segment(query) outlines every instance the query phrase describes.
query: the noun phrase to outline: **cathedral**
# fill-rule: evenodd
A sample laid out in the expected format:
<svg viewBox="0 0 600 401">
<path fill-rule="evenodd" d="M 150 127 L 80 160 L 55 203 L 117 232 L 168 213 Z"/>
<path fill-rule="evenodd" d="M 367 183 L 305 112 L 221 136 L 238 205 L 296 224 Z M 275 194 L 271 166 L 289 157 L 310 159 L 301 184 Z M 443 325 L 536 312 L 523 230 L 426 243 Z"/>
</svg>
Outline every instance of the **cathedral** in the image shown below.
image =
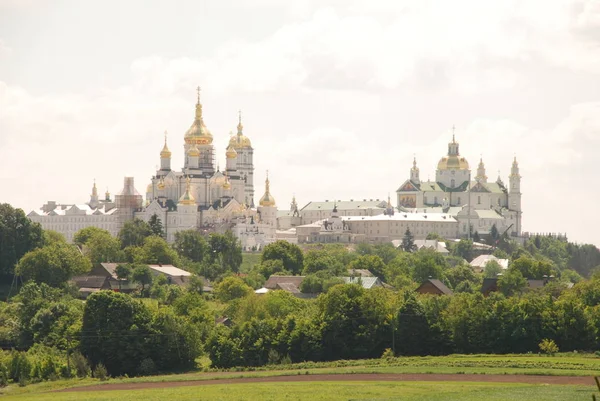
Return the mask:
<svg viewBox="0 0 600 401">
<path fill-rule="evenodd" d="M 512 164 L 507 186 L 499 176 L 496 181 L 489 181 L 483 160 L 479 161 L 476 175 L 473 179 L 468 161 L 459 153 L 459 144 L 453 135 L 452 140 L 448 145 L 448 153 L 438 161 L 435 181 L 421 181 L 416 158 L 410 171 L 410 178 L 403 183 L 397 191 L 398 210 L 409 212 L 449 213 L 459 220 L 459 236 L 469 235 L 468 226 L 471 233 L 488 234 L 493 225 L 515 237 L 521 235 L 521 180 L 518 163 L 515 156 Z"/>
</svg>

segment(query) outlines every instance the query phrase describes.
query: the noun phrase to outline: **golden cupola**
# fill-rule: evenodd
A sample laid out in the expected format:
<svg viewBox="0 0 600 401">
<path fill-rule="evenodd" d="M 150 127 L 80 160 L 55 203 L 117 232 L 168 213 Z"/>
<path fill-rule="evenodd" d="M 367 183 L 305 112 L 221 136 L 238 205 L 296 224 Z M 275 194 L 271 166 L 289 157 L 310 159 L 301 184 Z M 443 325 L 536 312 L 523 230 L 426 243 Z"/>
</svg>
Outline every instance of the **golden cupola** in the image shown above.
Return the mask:
<svg viewBox="0 0 600 401">
<path fill-rule="evenodd" d="M 232 159 L 237 157 L 237 152 L 234 147 L 230 144 L 227 149 L 226 152 L 226 158 L 228 159 Z"/>
<path fill-rule="evenodd" d="M 237 150 L 247 148 L 251 148 L 251 143 L 248 137 L 243 134 L 243 126 L 241 120 L 241 110 L 239 113 L 239 122 L 237 126 L 237 134 L 231 137 L 229 142 L 229 146 L 234 148 Z"/>
<path fill-rule="evenodd" d="M 185 193 L 181 196 L 178 202 L 179 205 L 195 205 L 196 203 L 195 199 L 191 193 L 190 189 L 191 189 L 190 179 L 188 176 L 186 179 L 186 189 Z"/>
<path fill-rule="evenodd" d="M 437 170 L 469 170 L 469 164 L 465 158 L 460 156 L 459 151 L 459 144 L 460 143 L 456 142 L 454 134 L 452 140 L 448 145 L 448 155 L 441 158 L 438 164 Z"/>
<path fill-rule="evenodd" d="M 166 159 L 171 158 L 171 156 L 172 154 L 167 145 L 167 133 L 165 130 L 165 136 L 163 149 L 161 150 L 160 155 L 161 159 Z"/>
<path fill-rule="evenodd" d="M 270 193 L 270 182 L 268 176 L 268 171 L 265 183 L 265 192 L 263 196 L 260 200 L 259 205 L 263 207 L 272 207 L 276 206 L 275 200 Z"/>
<path fill-rule="evenodd" d="M 222 187 L 224 190 L 228 190 L 231 189 L 231 184 L 228 175 L 225 175 L 225 180 L 222 186 Z"/>
<path fill-rule="evenodd" d="M 195 113 L 195 119 L 193 123 L 186 133 L 184 137 L 186 144 L 207 145 L 212 144 L 213 139 L 212 135 L 204 123 L 203 119 L 202 110 L 202 105 L 200 102 L 200 89 L 198 86 L 197 91 L 197 101 Z"/>
</svg>

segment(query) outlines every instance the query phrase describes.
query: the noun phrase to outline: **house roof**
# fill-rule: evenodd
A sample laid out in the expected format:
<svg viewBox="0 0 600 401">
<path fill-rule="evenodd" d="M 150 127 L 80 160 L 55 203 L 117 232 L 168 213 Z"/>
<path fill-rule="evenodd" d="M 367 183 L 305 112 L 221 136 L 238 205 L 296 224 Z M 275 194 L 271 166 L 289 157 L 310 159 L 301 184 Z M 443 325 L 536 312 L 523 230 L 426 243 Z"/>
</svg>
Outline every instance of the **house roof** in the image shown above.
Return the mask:
<svg viewBox="0 0 600 401">
<path fill-rule="evenodd" d="M 376 277 L 341 277 L 345 282 L 347 284 L 361 284 L 363 288 L 368 289 L 379 286 L 382 286 L 382 283 L 380 279 Z"/>
<path fill-rule="evenodd" d="M 303 211 L 333 210 L 334 205 L 336 206 L 338 211 L 347 210 L 364 209 L 368 209 L 372 208 L 377 209 L 386 209 L 387 203 L 383 200 L 372 200 L 374 199 L 366 200 L 359 201 L 340 201 L 310 202 L 300 210 Z"/>
<path fill-rule="evenodd" d="M 498 262 L 503 269 L 507 269 L 508 267 L 508 259 L 500 259 L 496 257 L 493 255 L 480 255 L 471 261 L 470 264 L 471 266 L 476 268 L 483 269 L 487 263 L 493 260 L 494 261 Z"/>
<path fill-rule="evenodd" d="M 303 276 L 279 276 L 273 275 L 265 282 L 264 287 L 271 290 L 278 289 L 278 285 L 284 283 L 289 283 L 294 284 L 298 289 L 305 277 Z"/>
<path fill-rule="evenodd" d="M 478 217 L 482 219 L 495 219 L 502 220 L 505 218 L 499 214 L 499 213 L 492 209 L 476 209 L 475 211 Z"/>
<path fill-rule="evenodd" d="M 80 288 L 95 288 L 99 289 L 103 287 L 107 281 L 107 277 L 103 276 L 77 276 L 72 278 L 72 281 Z"/>
<path fill-rule="evenodd" d="M 116 268 L 120 263 L 100 263 L 100 266 L 105 269 L 107 273 L 114 278 L 118 278 L 117 277 L 115 270 Z"/>
<path fill-rule="evenodd" d="M 148 265 L 148 267 L 156 272 L 162 273 L 169 276 L 190 276 L 193 275 L 189 272 L 178 268 L 172 265 Z"/>
<path fill-rule="evenodd" d="M 438 279 L 428 279 L 428 280 L 421 284 L 417 290 L 417 291 L 425 285 L 425 284 L 430 283 L 435 287 L 443 294 L 448 295 L 452 295 L 453 293 L 447 286 Z"/>
<path fill-rule="evenodd" d="M 415 221 L 422 222 L 420 221 L 447 222 L 456 223 L 457 221 L 454 216 L 443 213 L 423 213 L 397 212 L 392 215 L 387 215 L 383 214 L 374 216 L 341 216 L 341 220 L 350 222 L 361 221 L 375 221 L 379 222 L 388 221 Z"/>
<path fill-rule="evenodd" d="M 348 269 L 348 274 L 351 276 L 369 277 L 373 277 L 374 276 L 369 270 L 365 269 Z"/>
<path fill-rule="evenodd" d="M 298 287 L 295 284 L 291 283 L 278 283 L 277 285 L 277 289 L 280 289 L 288 292 L 293 294 L 297 294 L 301 292 L 300 291 Z"/>
<path fill-rule="evenodd" d="M 414 243 L 417 247 L 417 249 L 426 248 L 430 248 L 436 251 L 444 254 L 448 254 L 449 252 L 446 247 L 446 243 L 442 241 L 432 240 L 414 240 Z M 399 246 L 402 242 L 401 240 L 396 240 L 399 244 L 395 247 Z"/>
</svg>

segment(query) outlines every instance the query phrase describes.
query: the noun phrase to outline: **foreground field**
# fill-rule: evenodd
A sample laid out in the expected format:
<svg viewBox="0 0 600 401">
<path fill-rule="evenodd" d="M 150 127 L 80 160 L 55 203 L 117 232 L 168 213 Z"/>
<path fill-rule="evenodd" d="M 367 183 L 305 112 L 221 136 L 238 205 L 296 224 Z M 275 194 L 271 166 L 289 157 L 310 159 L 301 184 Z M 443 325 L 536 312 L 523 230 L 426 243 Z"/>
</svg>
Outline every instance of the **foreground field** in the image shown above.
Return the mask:
<svg viewBox="0 0 600 401">
<path fill-rule="evenodd" d="M 341 375 L 354 375 L 353 380 L 357 379 L 356 375 L 375 373 L 382 375 L 399 374 L 427 374 L 426 378 L 414 377 L 408 380 L 431 380 L 448 381 L 448 377 L 434 377 L 440 374 L 454 374 L 462 381 L 483 383 L 489 381 L 499 381 L 489 375 L 501 375 L 496 377 L 507 379 L 507 375 L 518 375 L 530 378 L 526 383 L 535 384 L 544 383 L 559 384 L 593 384 L 592 376 L 600 374 L 600 358 L 592 354 L 563 354 L 556 356 L 524 355 L 454 355 L 439 357 L 403 357 L 387 359 L 358 360 L 317 363 L 310 362 L 283 366 L 282 365 L 223 372 L 192 372 L 183 374 L 128 378 L 117 378 L 104 382 L 89 378 L 46 382 L 20 387 L 13 385 L 0 390 L 5 396 L 14 396 L 18 399 L 44 399 L 55 396 L 41 393 L 74 387 L 102 385 L 79 393 L 82 398 L 76 399 L 96 399 L 92 392 L 104 387 L 122 384 L 129 385 L 145 383 L 180 383 L 187 382 L 186 386 L 197 386 L 192 381 L 218 380 L 200 391 L 211 393 L 221 386 L 220 380 L 227 381 L 243 378 L 266 378 L 273 377 L 288 381 L 295 377 L 316 381 L 321 381 L 316 375 L 333 375 L 327 380 L 342 380 Z M 561 376 L 567 381 L 535 381 L 532 375 Z M 235 384 L 236 388 L 246 386 L 260 388 L 259 383 Z M 280 384 L 264 384 L 279 394 Z M 178 394 L 189 394 L 187 389 L 170 389 Z M 508 391 L 505 384 L 494 384 L 499 390 Z M 555 389 L 561 396 L 567 390 Z M 129 390 L 136 391 L 140 387 L 130 386 Z M 414 383 L 401 383 L 412 387 Z M 60 393 L 65 397 L 72 397 L 65 393 Z M 385 386 L 397 385 L 389 382 Z M 164 392 L 164 389 L 150 391 Z M 435 385 L 429 382 L 426 387 Z M 521 381 L 512 379 L 513 383 Z M 453 388 L 458 384 L 452 383 Z M 290 376 L 289 380 L 283 376 Z"/>
<path fill-rule="evenodd" d="M 190 400 L 303 400 L 310 399 L 315 401 L 326 400 L 405 400 L 409 401 L 426 400 L 491 400 L 526 399 L 532 401 L 559 400 L 563 401 L 589 399 L 594 389 L 590 386 L 539 385 L 457 382 L 335 382 L 303 382 L 224 384 L 204 386 L 115 391 L 26 394 L 4 398 L 8 400 L 34 400 L 38 401 L 73 400 L 83 400 L 106 401 L 118 399 L 155 401 L 167 399 L 171 401 Z"/>
</svg>

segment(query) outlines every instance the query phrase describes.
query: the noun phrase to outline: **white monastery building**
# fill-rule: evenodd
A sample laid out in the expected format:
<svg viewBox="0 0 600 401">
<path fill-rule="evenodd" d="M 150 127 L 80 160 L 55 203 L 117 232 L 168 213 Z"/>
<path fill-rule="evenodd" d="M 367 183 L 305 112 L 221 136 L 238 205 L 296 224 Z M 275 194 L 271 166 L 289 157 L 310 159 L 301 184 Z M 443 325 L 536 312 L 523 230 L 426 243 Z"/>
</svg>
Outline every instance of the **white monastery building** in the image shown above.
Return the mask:
<svg viewBox="0 0 600 401">
<path fill-rule="evenodd" d="M 137 217 L 147 222 L 154 214 L 162 221 L 168 242 L 172 242 L 178 231 L 192 229 L 207 233 L 231 230 L 246 250 L 258 249 L 275 240 L 282 239 L 295 243 L 328 242 L 354 243 L 359 242 L 383 243 L 401 239 L 409 228 L 416 239 L 423 239 L 430 233 L 436 233 L 446 238 L 462 238 L 474 233 L 487 234 L 495 224 L 500 233 L 505 231 L 516 238 L 521 232 L 521 200 L 519 167 L 515 157 L 507 187 L 499 177 L 495 182 L 488 182 L 483 161 L 479 163 L 476 176 L 472 179 L 468 161 L 459 154 L 459 145 L 454 136 L 448 146 L 448 154 L 439 160 L 435 181 L 421 181 L 415 159 L 408 178 L 397 191 L 397 208 L 392 207 L 390 199 L 310 202 L 300 209 L 294 196 L 289 210 L 279 210 L 271 193 L 268 172 L 264 194 L 256 207 L 254 203 L 254 150 L 248 137 L 244 135 L 240 113 L 236 134 L 232 135 L 224 154 L 226 162 L 224 171 L 215 168 L 216 154 L 212 134 L 206 126 L 198 92 L 194 118 L 183 139 L 184 164 L 180 171 L 173 170 L 166 134 L 164 145 L 160 153 L 160 169 L 155 172 L 146 188 L 145 198 L 135 189 L 133 177 L 125 177 L 123 190 L 112 200 L 108 192 L 100 200 L 95 181 L 89 202 L 84 204 L 61 204 L 51 201 L 27 215 L 30 219 L 41 224 L 43 228 L 59 231 L 71 242 L 76 232 L 91 225 L 107 230 L 115 236 L 127 221 Z"/>
</svg>

